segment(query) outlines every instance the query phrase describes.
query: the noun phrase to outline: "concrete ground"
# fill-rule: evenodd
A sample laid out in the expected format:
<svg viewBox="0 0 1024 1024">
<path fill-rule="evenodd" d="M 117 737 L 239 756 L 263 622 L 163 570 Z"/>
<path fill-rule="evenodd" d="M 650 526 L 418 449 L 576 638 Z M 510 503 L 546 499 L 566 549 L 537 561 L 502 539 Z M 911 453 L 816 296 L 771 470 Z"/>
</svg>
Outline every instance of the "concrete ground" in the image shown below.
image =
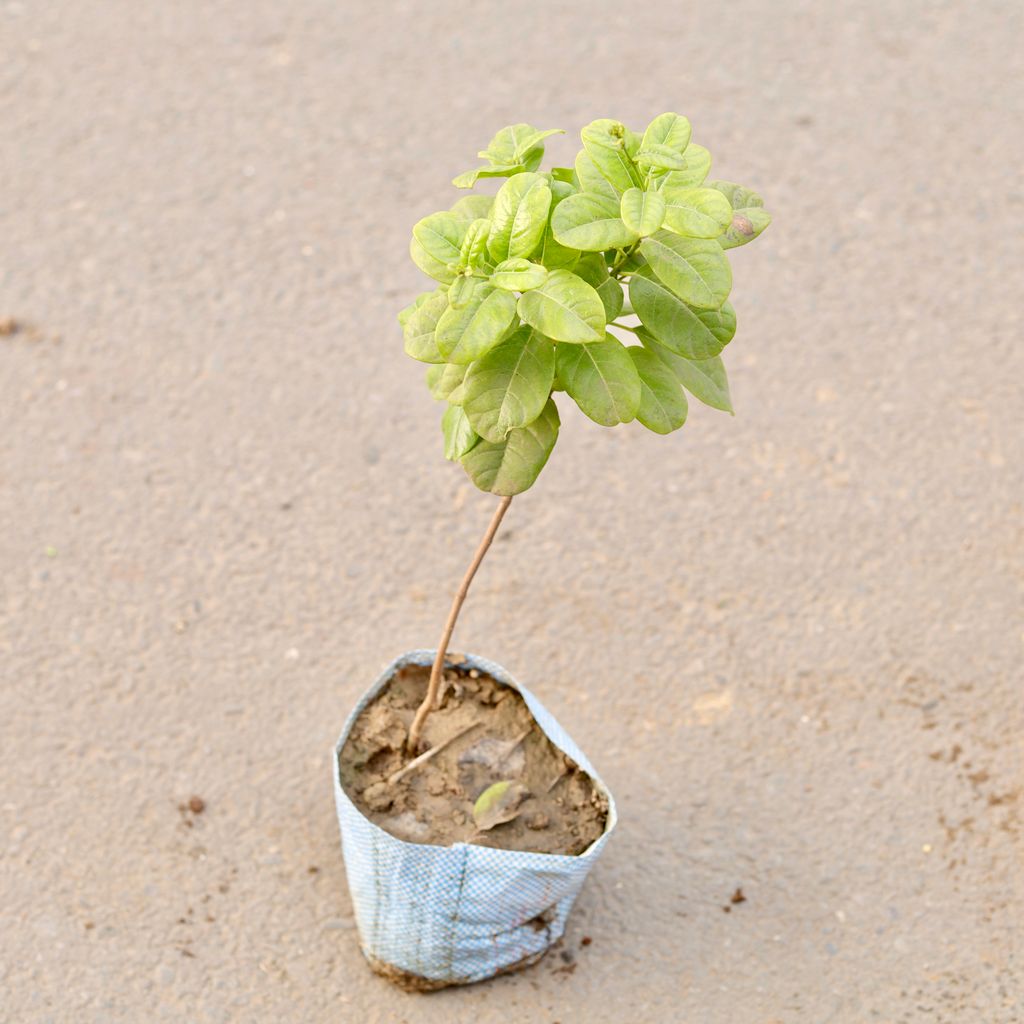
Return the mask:
<svg viewBox="0 0 1024 1024">
<path fill-rule="evenodd" d="M 0 314 L 23 325 L 0 339 L 0 1020 L 7 1022 L 700 1022 L 706 1024 L 1022 1021 L 1022 460 L 1020 4 L 1008 3 L 467 4 L 249 0 L 236 4 L 0 0 Z M 580 899 L 562 950 L 531 971 L 468 990 L 409 997 L 369 973 L 358 953 L 331 802 L 328 750 L 354 700 L 393 655 L 435 642 L 453 588 L 494 505 L 441 457 L 437 409 L 403 350 L 394 314 L 423 283 L 405 253 L 411 223 L 457 198 L 447 183 L 501 125 L 520 120 L 572 130 L 601 115 L 640 125 L 666 108 L 689 114 L 720 175 L 760 189 L 776 219 L 763 240 L 733 254 L 741 332 L 727 351 L 737 417 L 695 406 L 680 435 L 598 429 L 563 404 L 563 436 L 537 487 L 514 503 L 457 631 L 454 645 L 497 659 L 537 692 L 589 752 L 619 800 L 622 824 Z"/>
</svg>

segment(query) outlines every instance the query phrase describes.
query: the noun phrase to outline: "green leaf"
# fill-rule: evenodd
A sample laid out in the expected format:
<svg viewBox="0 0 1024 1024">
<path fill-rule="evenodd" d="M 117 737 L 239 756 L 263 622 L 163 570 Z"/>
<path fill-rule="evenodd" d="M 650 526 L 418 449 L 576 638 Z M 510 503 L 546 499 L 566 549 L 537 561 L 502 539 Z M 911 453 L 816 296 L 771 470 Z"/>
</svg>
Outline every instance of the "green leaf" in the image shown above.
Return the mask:
<svg viewBox="0 0 1024 1024">
<path fill-rule="evenodd" d="M 556 366 L 559 381 L 586 416 L 604 427 L 632 420 L 636 415 L 641 399 L 640 377 L 625 347 L 609 334 L 603 341 L 576 345 L 560 344 L 556 346 Z"/>
<path fill-rule="evenodd" d="M 615 202 L 619 202 L 619 194 L 600 172 L 586 150 L 580 150 L 575 160 L 575 171 L 581 191 L 603 196 Z"/>
<path fill-rule="evenodd" d="M 643 186 L 642 176 L 626 151 L 626 128 L 621 123 L 608 119 L 599 119 L 592 122 L 581 131 L 581 137 L 585 150 L 601 174 L 614 188 L 620 194 L 633 186 Z"/>
<path fill-rule="evenodd" d="M 727 258 L 719 245 L 713 241 L 685 238 L 668 231 L 663 230 L 641 241 L 640 250 L 657 276 L 684 302 L 700 308 L 719 308 L 727 299 L 732 283 L 731 270 Z"/>
<path fill-rule="evenodd" d="M 623 309 L 624 297 L 622 286 L 619 281 L 607 274 L 605 279 L 596 289 L 604 307 L 606 322 L 610 322 L 617 318 Z"/>
<path fill-rule="evenodd" d="M 464 274 L 459 274 L 449 287 L 447 293 L 449 305 L 454 309 L 461 309 L 468 305 L 476 288 L 480 282 L 480 279 Z"/>
<path fill-rule="evenodd" d="M 451 208 L 449 212 L 460 220 L 470 224 L 475 220 L 489 218 L 494 201 L 492 196 L 477 194 L 472 194 L 459 199 Z"/>
<path fill-rule="evenodd" d="M 572 185 L 574 191 L 578 188 L 579 182 L 574 169 L 565 167 L 552 167 L 550 171 L 553 180 L 567 184 Z"/>
<path fill-rule="evenodd" d="M 667 188 L 693 188 L 703 183 L 711 168 L 711 154 L 701 145 L 690 144 L 686 148 L 686 153 L 683 159 L 685 165 L 681 171 L 655 171 L 657 187 L 663 190 Z"/>
<path fill-rule="evenodd" d="M 764 209 L 754 209 L 733 212 L 730 226 L 717 240 L 723 249 L 728 249 L 746 244 L 761 234 L 771 222 L 771 217 Z"/>
<path fill-rule="evenodd" d="M 502 165 L 523 163 L 531 151 L 535 150 L 544 139 L 554 134 L 564 134 L 564 130 L 558 129 L 540 130 L 525 122 L 500 129 L 495 135 L 485 150 L 479 151 L 478 156 L 495 164 Z"/>
<path fill-rule="evenodd" d="M 462 459 L 462 464 L 473 482 L 479 489 L 503 496 L 518 494 L 532 486 L 548 459 L 557 439 L 559 426 L 559 417 L 554 401 L 549 398 L 540 416 L 527 426 L 512 430 L 506 439 L 500 442 L 482 441 Z"/>
<path fill-rule="evenodd" d="M 531 795 L 529 789 L 520 781 L 503 780 L 493 784 L 483 791 L 474 803 L 473 812 L 474 821 L 479 831 L 487 831 L 501 824 L 514 820 L 520 813 L 520 807 L 524 800 Z"/>
<path fill-rule="evenodd" d="M 581 343 L 599 340 L 604 336 L 605 321 L 604 308 L 600 297 L 591 286 L 571 272 L 561 269 L 552 271 L 542 286 L 521 295 L 518 304 L 519 315 L 526 322 L 548 337 L 562 342 Z"/>
<path fill-rule="evenodd" d="M 444 361 L 461 364 L 469 363 L 483 355 L 499 341 L 515 318 L 516 312 L 516 300 L 509 292 L 491 288 L 490 284 L 481 283 L 474 290 L 466 306 L 460 309 L 448 308 L 438 320 L 435 336 L 438 349 Z"/>
<path fill-rule="evenodd" d="M 687 118 L 674 113 L 668 112 L 657 116 L 647 127 L 640 145 L 640 153 L 655 146 L 663 146 L 681 156 L 689 145 L 691 136 L 691 125 Z"/>
<path fill-rule="evenodd" d="M 533 257 L 549 269 L 573 269 L 580 257 L 580 250 L 561 245 L 554 237 L 551 221 L 550 217 L 540 247 Z M 551 183 L 552 199 L 552 217 L 556 208 L 563 200 L 576 193 L 576 187 L 554 179 Z"/>
<path fill-rule="evenodd" d="M 584 192 L 567 198 L 557 206 L 552 216 L 552 230 L 557 241 L 568 247 L 585 251 L 602 251 L 615 248 L 624 248 L 634 243 L 638 236 L 626 226 L 619 215 L 620 209 L 618 201 L 600 195 Z"/>
<path fill-rule="evenodd" d="M 551 201 L 551 191 L 544 176 L 532 173 L 522 173 L 508 180 L 497 193 L 491 217 L 491 228 L 487 243 L 488 251 L 495 261 L 528 256 L 537 248 L 544 234 Z"/>
<path fill-rule="evenodd" d="M 442 430 L 444 438 L 444 452 L 445 458 L 451 461 L 460 461 L 463 456 L 470 452 L 480 439 L 472 428 L 464 410 L 460 406 L 450 405 L 442 417 Z"/>
<path fill-rule="evenodd" d="M 623 193 L 620 206 L 620 216 L 627 229 L 639 237 L 652 234 L 662 226 L 666 210 L 666 200 L 660 193 L 655 191 L 647 192 L 638 188 L 632 188 Z"/>
<path fill-rule="evenodd" d="M 435 337 L 435 330 L 439 320 L 449 308 L 448 297 L 444 290 L 440 289 L 429 296 L 410 316 L 403 329 L 405 351 L 411 357 L 422 362 L 443 363 L 447 361 L 438 348 Z"/>
<path fill-rule="evenodd" d="M 555 372 L 555 350 L 551 341 L 531 328 L 523 326 L 470 366 L 464 382 L 464 407 L 474 430 L 488 441 L 497 442 L 504 440 L 512 429 L 526 426 L 541 414 L 549 396 Z"/>
<path fill-rule="evenodd" d="M 487 241 L 491 225 L 490 218 L 478 218 L 470 223 L 466 231 L 460 251 L 459 266 L 479 269 L 489 266 L 487 247 Z"/>
<path fill-rule="evenodd" d="M 711 154 L 706 148 L 692 143 L 687 149 L 684 156 L 684 169 L 668 171 L 660 180 L 661 187 L 681 188 L 699 186 L 705 181 L 711 165 Z"/>
<path fill-rule="evenodd" d="M 480 178 L 508 178 L 528 170 L 527 165 L 518 163 L 509 165 L 485 165 L 464 172 L 452 179 L 452 184 L 458 188 L 472 188 Z"/>
<path fill-rule="evenodd" d="M 621 284 L 609 275 L 609 269 L 602 255 L 595 253 L 588 253 L 577 265 L 574 272 L 596 290 L 604 305 L 606 322 L 610 322 L 616 318 L 623 309 L 624 299 Z"/>
<path fill-rule="evenodd" d="M 442 263 L 429 254 L 415 237 L 410 240 L 410 255 L 414 262 L 424 273 L 443 284 L 450 284 L 454 279 L 457 273 L 455 262 L 450 265 Z"/>
<path fill-rule="evenodd" d="M 416 310 L 428 299 L 437 292 L 432 291 L 421 293 L 409 304 L 399 311 L 398 318 L 400 325 L 404 328 L 406 324 Z"/>
<path fill-rule="evenodd" d="M 646 166 L 663 170 L 680 170 L 686 167 L 685 157 L 668 146 L 657 144 L 649 144 L 637 152 L 636 163 L 642 167 Z"/>
<path fill-rule="evenodd" d="M 736 333 L 736 315 L 730 303 L 725 302 L 719 310 L 696 309 L 686 304 L 655 275 L 649 266 L 634 273 L 630 279 L 629 290 L 631 306 L 647 329 L 666 347 L 687 359 L 704 359 L 719 354 Z"/>
<path fill-rule="evenodd" d="M 641 397 L 636 419 L 646 427 L 656 433 L 667 434 L 683 426 L 687 418 L 688 404 L 684 391 L 676 376 L 666 363 L 646 349 L 631 345 L 627 350 L 639 375 L 641 384 Z"/>
<path fill-rule="evenodd" d="M 544 267 L 523 258 L 514 258 L 503 261 L 495 268 L 490 277 L 490 283 L 496 287 L 509 291 L 527 291 L 541 286 L 547 278 L 547 271 Z"/>
<path fill-rule="evenodd" d="M 730 204 L 731 210 L 730 224 L 718 240 L 723 249 L 727 249 L 743 245 L 758 237 L 771 222 L 771 217 L 763 208 L 763 199 L 756 192 L 734 183 L 722 181 L 710 181 L 708 186 L 722 194 Z"/>
<path fill-rule="evenodd" d="M 468 226 L 452 213 L 446 211 L 432 214 L 420 220 L 413 228 L 413 245 L 410 250 L 415 262 L 429 275 L 446 284 L 454 280 L 454 272 L 449 269 L 449 265 L 458 266 L 460 259 L 462 243 Z M 424 261 L 420 258 L 423 254 L 430 259 Z"/>
<path fill-rule="evenodd" d="M 667 186 L 661 192 L 666 202 L 665 227 L 675 233 L 688 237 L 710 239 L 718 238 L 727 228 L 732 218 L 732 210 L 725 196 L 711 188 L 686 188 Z"/>
<path fill-rule="evenodd" d="M 684 388 L 705 404 L 722 411 L 733 413 L 726 371 L 721 358 L 717 356 L 698 361 L 686 359 L 670 351 L 646 331 L 640 329 L 637 334 L 644 347 L 656 355 L 670 368 Z"/>
<path fill-rule="evenodd" d="M 427 384 L 431 394 L 436 400 L 445 400 L 452 401 L 452 397 L 462 383 L 468 369 L 468 365 L 450 364 L 439 364 L 428 367 L 426 375 Z M 462 404 L 458 400 L 451 404 Z"/>
</svg>

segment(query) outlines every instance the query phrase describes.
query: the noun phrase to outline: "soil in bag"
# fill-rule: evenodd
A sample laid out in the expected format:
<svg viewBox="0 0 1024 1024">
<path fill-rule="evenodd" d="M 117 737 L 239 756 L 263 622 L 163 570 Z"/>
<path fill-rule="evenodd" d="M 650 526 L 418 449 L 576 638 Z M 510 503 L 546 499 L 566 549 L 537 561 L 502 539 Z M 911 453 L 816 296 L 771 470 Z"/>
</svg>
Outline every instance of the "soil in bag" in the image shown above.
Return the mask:
<svg viewBox="0 0 1024 1024">
<path fill-rule="evenodd" d="M 358 717 L 340 754 L 340 778 L 345 792 L 368 819 L 403 841 L 449 846 L 459 841 L 512 850 L 571 855 L 581 854 L 605 831 L 608 803 L 584 770 L 557 748 L 538 726 L 519 693 L 481 671 L 462 666 L 445 668 L 443 705 L 427 719 L 422 738 L 426 747 L 435 748 L 461 733 L 434 756 L 394 781 L 390 779 L 411 760 L 403 751 L 409 727 L 427 689 L 430 667 L 408 666 L 400 670 Z"/>
</svg>

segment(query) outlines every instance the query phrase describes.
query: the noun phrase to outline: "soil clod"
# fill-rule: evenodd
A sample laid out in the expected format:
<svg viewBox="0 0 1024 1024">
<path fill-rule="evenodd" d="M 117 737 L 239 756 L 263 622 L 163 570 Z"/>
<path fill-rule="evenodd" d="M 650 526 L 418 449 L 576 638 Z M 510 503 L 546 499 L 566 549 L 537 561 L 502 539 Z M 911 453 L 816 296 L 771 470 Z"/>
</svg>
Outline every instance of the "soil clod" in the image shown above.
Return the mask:
<svg viewBox="0 0 1024 1024">
<path fill-rule="evenodd" d="M 420 747 L 426 749 L 413 768 L 404 749 L 409 728 L 425 693 L 430 675 L 429 666 L 403 667 L 358 718 L 339 757 L 341 783 L 346 793 L 370 820 L 403 841 L 446 846 L 461 842 L 515 850 L 568 855 L 580 855 L 605 831 L 608 802 L 587 774 L 552 743 L 536 723 L 519 694 L 478 669 L 465 669 L 457 664 L 446 668 L 443 704 L 427 718 Z M 504 797 L 486 821 L 474 821 L 474 804 L 486 790 L 505 782 Z M 562 783 L 556 793 L 548 793 L 554 779 Z"/>
</svg>

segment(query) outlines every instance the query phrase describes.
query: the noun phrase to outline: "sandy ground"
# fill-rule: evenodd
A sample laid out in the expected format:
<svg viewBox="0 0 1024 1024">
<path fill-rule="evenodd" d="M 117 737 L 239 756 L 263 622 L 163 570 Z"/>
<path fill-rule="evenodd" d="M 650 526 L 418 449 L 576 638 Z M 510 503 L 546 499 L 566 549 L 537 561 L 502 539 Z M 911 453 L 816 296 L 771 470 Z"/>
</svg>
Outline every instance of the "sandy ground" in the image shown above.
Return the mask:
<svg viewBox="0 0 1024 1024">
<path fill-rule="evenodd" d="M 1014 3 L 700 4 L 357 4 L 326 0 L 226 4 L 0 1 L 0 313 L 26 325 L 0 341 L 0 787 L 0 1021 L 723 1023 L 948 1022 L 1003 1024 L 1022 1021 L 1022 462 L 1020 6 Z M 666 440 L 637 429 L 599 430 L 565 407 L 563 437 L 537 488 L 515 502 L 456 634 L 456 645 L 497 659 L 531 686 L 590 753 L 619 800 L 622 826 L 581 897 L 562 951 L 529 972 L 468 990 L 408 997 L 370 974 L 358 953 L 331 802 L 328 750 L 355 698 L 393 655 L 435 641 L 453 587 L 493 505 L 441 458 L 437 410 L 403 351 L 393 313 L 422 285 L 405 252 L 411 222 L 457 197 L 447 183 L 501 125 L 523 119 L 573 129 L 600 115 L 639 124 L 666 108 L 688 113 L 722 175 L 760 188 L 777 220 L 761 242 L 733 254 L 741 332 L 727 353 L 738 416 L 695 407 L 683 432 Z M 199 816 L 178 809 L 193 794 L 207 802 Z"/>
</svg>

